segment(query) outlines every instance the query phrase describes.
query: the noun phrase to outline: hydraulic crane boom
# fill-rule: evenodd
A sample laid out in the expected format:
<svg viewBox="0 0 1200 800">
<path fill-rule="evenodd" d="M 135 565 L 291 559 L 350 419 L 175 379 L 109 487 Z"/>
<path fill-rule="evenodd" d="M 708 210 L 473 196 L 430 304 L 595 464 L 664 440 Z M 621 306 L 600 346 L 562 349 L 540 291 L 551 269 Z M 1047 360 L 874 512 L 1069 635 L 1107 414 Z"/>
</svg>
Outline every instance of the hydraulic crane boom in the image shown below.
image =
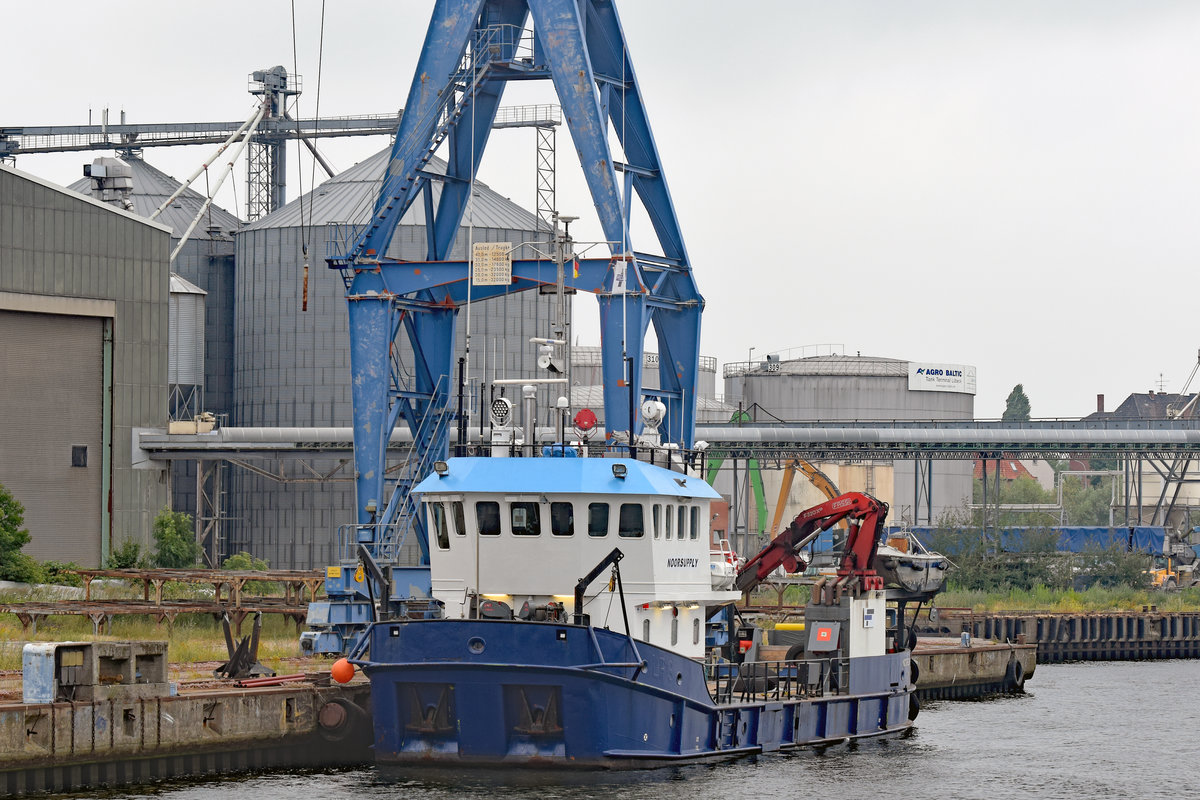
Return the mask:
<svg viewBox="0 0 1200 800">
<path fill-rule="evenodd" d="M 850 521 L 849 531 L 837 573 L 840 579 L 861 578 L 865 588 L 882 588 L 882 582 L 870 566 L 878 546 L 878 532 L 886 520 L 888 505 L 864 493 L 850 492 L 803 511 L 761 551 L 740 570 L 735 580 L 735 587 L 744 592 L 751 591 L 780 566 L 793 573 L 801 571 L 808 565 L 797 553 L 821 532 L 845 519 Z"/>
</svg>

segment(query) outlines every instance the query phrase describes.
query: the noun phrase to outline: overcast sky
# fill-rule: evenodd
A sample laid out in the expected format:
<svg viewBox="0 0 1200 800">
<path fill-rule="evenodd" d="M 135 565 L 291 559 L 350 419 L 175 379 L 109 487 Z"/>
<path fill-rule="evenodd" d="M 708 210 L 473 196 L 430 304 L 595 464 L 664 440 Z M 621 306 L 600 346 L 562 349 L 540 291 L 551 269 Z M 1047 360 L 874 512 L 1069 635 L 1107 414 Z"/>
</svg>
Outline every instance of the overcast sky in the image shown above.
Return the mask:
<svg viewBox="0 0 1200 800">
<path fill-rule="evenodd" d="M 855 2 L 627 0 L 618 6 L 700 289 L 707 298 L 702 351 L 725 363 L 821 342 L 839 352 L 974 365 L 978 370 L 977 417 L 998 417 L 1012 385 L 1023 382 L 1036 417 L 1081 416 L 1105 393 L 1110 410 L 1130 392 L 1181 390 L 1200 348 L 1195 272 L 1200 243 L 1200 3 L 1102 0 L 1019 2 Z M 0 126 L 85 123 L 105 106 L 138 122 L 242 120 L 252 112 L 247 73 L 278 64 L 294 69 L 290 2 L 15 3 L 4 11 L 6 78 L 0 91 Z M 327 3 L 320 97 L 321 116 L 394 112 L 404 101 L 433 2 L 336 2 Z M 534 206 L 533 133 L 521 130 L 498 133 L 482 164 L 480 178 L 522 205 Z M 316 102 L 321 3 L 296 0 L 298 64 L 305 90 L 296 113 L 311 117 Z M 576 228 L 582 239 L 600 234 L 564 129 L 559 142 L 559 209 L 585 218 Z M 20 157 L 17 167 L 65 185 L 95 153 Z M 147 149 L 147 160 L 179 178 L 187 177 L 212 148 Z M 340 170 L 387 145 L 380 139 L 329 140 L 320 147 Z M 291 148 L 289 198 L 310 185 L 310 165 Z M 550 86 L 522 84 L 506 93 L 506 105 L 551 99 Z M 595 339 L 594 301 L 578 300 L 582 336 Z M 244 202 L 244 167 L 235 172 L 238 197 Z M 228 191 L 218 202 L 242 215 Z"/>
</svg>

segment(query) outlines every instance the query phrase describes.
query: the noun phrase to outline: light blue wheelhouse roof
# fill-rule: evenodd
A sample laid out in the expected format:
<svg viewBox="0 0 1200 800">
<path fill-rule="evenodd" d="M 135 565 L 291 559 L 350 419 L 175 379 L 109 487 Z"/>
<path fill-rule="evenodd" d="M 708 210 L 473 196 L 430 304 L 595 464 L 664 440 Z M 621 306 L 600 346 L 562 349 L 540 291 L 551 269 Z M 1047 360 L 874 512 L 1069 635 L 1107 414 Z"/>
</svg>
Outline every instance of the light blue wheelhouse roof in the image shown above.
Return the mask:
<svg viewBox="0 0 1200 800">
<path fill-rule="evenodd" d="M 720 499 L 720 495 L 700 477 L 686 475 L 631 459 L 542 457 L 538 458 L 467 458 L 449 458 L 447 474 L 443 477 L 433 474 L 414 487 L 413 492 L 420 495 L 484 493 L 533 494 L 655 495 L 695 499 Z M 628 472 L 623 479 L 613 477 L 613 464 L 624 464 Z"/>
</svg>

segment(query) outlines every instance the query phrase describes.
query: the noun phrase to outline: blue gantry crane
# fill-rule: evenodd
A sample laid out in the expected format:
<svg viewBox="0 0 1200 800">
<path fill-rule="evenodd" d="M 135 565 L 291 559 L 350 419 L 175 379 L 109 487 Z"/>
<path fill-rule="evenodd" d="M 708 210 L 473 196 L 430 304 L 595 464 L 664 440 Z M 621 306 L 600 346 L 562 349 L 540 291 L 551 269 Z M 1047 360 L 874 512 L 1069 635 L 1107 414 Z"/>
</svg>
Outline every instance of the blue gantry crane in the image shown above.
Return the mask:
<svg viewBox="0 0 1200 800">
<path fill-rule="evenodd" d="M 564 276 L 566 287 L 594 293 L 599 300 L 606 434 L 636 434 L 642 386 L 642 352 L 646 331 L 653 324 L 659 346 L 661 387 L 652 393 L 667 406 L 661 429 L 665 439 L 690 448 L 694 435 L 701 313 L 703 308 L 615 4 L 610 0 L 437 0 L 377 200 L 367 225 L 347 237 L 350 246 L 327 261 L 343 275 L 349 308 L 356 498 L 355 552 L 343 564 L 328 569 L 326 587 L 331 600 L 309 615 L 320 633 L 310 648 L 327 653 L 343 649 L 373 612 L 376 591 L 389 591 L 377 566 L 396 565 L 398 520 L 409 519 L 421 549 L 422 571 L 393 566 L 392 608 L 429 589 L 427 537 L 408 490 L 448 453 L 449 432 L 455 412 L 453 394 L 455 324 L 459 309 L 468 302 L 538 287 L 546 282 L 537 260 L 513 260 L 510 285 L 472 285 L 470 262 L 449 259 L 504 89 L 510 81 L 552 80 L 610 251 L 606 257 L 581 259 Z M 427 257 L 422 263 L 387 258 L 390 241 L 406 210 L 419 201 L 425 208 Z M 387 480 L 386 453 L 390 434 L 402 418 L 413 434 L 415 467 L 405 479 Z M 639 250 L 630 242 L 628 220 L 635 195 L 650 219 L 656 241 Z M 402 330 L 412 344 L 413 364 L 407 375 L 397 368 L 392 345 Z M 444 176 L 425 169 L 440 148 L 447 162 Z M 609 148 L 610 133 L 620 144 L 620 161 Z"/>
</svg>

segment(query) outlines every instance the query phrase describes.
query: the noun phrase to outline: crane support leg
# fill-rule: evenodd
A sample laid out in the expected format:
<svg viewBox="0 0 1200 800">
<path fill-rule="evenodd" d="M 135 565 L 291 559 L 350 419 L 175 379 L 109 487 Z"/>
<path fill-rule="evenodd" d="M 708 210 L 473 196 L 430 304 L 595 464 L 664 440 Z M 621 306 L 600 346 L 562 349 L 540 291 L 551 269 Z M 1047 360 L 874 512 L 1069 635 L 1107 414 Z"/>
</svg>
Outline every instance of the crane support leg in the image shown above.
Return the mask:
<svg viewBox="0 0 1200 800">
<path fill-rule="evenodd" d="M 381 294 L 359 294 L 349 298 L 349 324 L 351 347 L 351 385 L 355 444 L 354 453 L 356 476 L 356 518 L 360 526 L 373 523 L 384 506 L 383 485 L 388 437 L 379 434 L 387 428 L 389 416 L 390 346 L 395 328 L 392 298 Z"/>
<path fill-rule="evenodd" d="M 676 309 L 656 309 L 653 318 L 659 351 L 659 385 L 664 391 L 662 399 L 667 409 L 662 429 L 672 435 L 672 440 L 679 441 L 684 438 L 683 432 L 694 430 L 696 419 L 696 392 L 698 388 L 698 375 L 701 311 L 699 303 Z"/>
<path fill-rule="evenodd" d="M 600 307 L 602 365 L 606 432 L 610 439 L 614 431 L 632 430 L 629 424 L 630 406 L 635 416 L 640 405 L 643 370 L 642 341 L 650 321 L 643 295 L 620 295 L 606 294 L 598 296 Z M 626 354 L 632 357 L 627 369 L 624 361 Z M 618 269 L 623 262 L 617 262 Z"/>
</svg>

